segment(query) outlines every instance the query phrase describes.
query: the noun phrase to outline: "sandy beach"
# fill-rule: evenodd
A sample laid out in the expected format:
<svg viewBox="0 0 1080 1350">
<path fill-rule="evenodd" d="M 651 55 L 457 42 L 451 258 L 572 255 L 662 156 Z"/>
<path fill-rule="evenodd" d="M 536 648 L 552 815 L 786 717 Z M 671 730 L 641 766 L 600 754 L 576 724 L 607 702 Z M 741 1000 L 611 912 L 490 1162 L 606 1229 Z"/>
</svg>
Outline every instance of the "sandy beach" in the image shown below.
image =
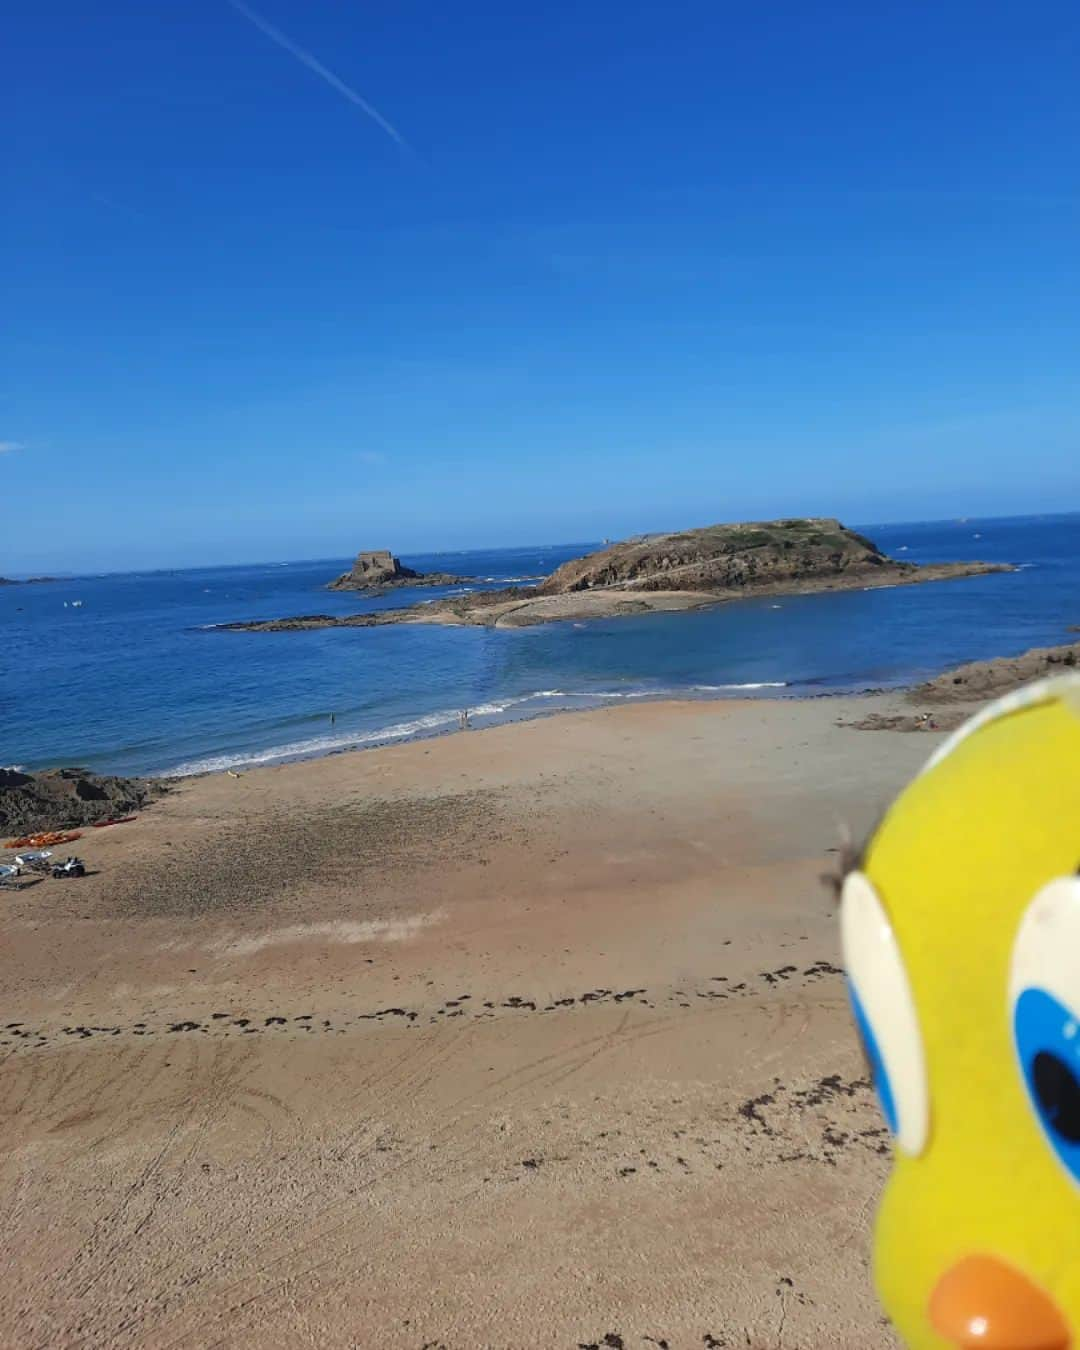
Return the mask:
<svg viewBox="0 0 1080 1350">
<path fill-rule="evenodd" d="M 893 1345 L 868 1283 L 868 1231 L 889 1148 L 848 1022 L 832 899 L 820 881 L 847 829 L 857 838 L 940 739 L 936 733 L 864 732 L 843 724 L 895 707 L 896 698 L 632 704 L 290 765 L 189 780 L 130 824 L 87 833 L 78 845 L 93 875 L 4 893 L 2 1256 L 0 1342 L 13 1346 L 112 1346 L 647 1347 L 872 1347 Z"/>
</svg>

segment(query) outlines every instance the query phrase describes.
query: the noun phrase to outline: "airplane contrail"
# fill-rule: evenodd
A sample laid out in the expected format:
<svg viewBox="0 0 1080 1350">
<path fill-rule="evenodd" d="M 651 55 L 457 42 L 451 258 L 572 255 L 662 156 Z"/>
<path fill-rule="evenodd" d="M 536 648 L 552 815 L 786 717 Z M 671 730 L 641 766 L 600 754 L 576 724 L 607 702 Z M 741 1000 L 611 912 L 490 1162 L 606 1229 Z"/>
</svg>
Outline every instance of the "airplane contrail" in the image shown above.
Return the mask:
<svg viewBox="0 0 1080 1350">
<path fill-rule="evenodd" d="M 413 153 L 411 148 L 393 125 L 368 102 L 316 59 L 313 55 L 297 45 L 283 33 L 241 0 L 229 0 L 230 5 L 271 40 L 297 59 L 343 96 L 358 107 L 393 139 L 402 149 Z"/>
</svg>

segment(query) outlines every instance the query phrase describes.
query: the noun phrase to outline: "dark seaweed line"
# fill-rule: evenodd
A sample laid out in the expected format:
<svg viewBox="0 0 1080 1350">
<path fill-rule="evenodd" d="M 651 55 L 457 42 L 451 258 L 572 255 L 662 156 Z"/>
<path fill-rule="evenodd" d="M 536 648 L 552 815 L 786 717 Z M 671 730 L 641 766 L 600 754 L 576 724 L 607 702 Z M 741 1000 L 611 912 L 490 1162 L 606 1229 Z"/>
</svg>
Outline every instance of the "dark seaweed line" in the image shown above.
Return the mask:
<svg viewBox="0 0 1080 1350">
<path fill-rule="evenodd" d="M 610 1004 L 632 1003 L 652 1009 L 658 1002 L 687 1009 L 697 1001 L 712 1002 L 744 997 L 759 991 L 747 981 L 732 983 L 728 976 L 716 975 L 704 987 L 688 991 L 677 989 L 652 1002 L 645 987 L 622 990 L 598 989 L 544 1003 L 535 998 L 512 995 L 499 1002 L 477 999 L 466 992 L 432 1010 L 391 1006 L 334 1019 L 316 1017 L 313 1013 L 294 1014 L 238 1015 L 231 1011 L 214 1011 L 205 1021 L 192 1018 L 163 1019 L 157 1027 L 143 1020 L 126 1025 L 69 1024 L 53 1030 L 47 1026 L 29 1027 L 25 1022 L 9 1021 L 0 1032 L 0 1045 L 13 1053 L 71 1040 L 82 1041 L 120 1036 L 143 1037 L 179 1033 L 256 1034 L 280 1028 L 310 1034 L 343 1034 L 347 1028 L 366 1022 L 400 1021 L 411 1027 L 426 1018 L 426 1025 L 456 1018 L 488 1019 L 518 1013 L 547 1014 Z M 803 985 L 843 973 L 835 965 L 822 959 L 801 970 L 789 964 L 772 971 L 761 971 L 756 979 L 768 988 L 799 976 Z"/>
</svg>

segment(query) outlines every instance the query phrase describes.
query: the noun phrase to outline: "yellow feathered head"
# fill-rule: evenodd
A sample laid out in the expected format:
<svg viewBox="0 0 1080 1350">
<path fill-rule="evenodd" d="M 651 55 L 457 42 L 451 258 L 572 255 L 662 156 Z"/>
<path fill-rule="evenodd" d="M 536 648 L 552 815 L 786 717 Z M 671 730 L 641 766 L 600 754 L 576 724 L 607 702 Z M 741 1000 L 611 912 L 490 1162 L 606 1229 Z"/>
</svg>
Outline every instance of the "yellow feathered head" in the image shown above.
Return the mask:
<svg viewBox="0 0 1080 1350">
<path fill-rule="evenodd" d="M 980 1347 L 990 1350 L 1080 1350 L 1080 674 L 1032 685 L 988 707 L 946 742 L 892 806 L 868 843 L 860 868 L 844 880 L 841 925 L 852 1006 L 896 1146 L 894 1166 L 878 1215 L 874 1269 L 881 1298 L 903 1340 L 916 1350 Z"/>
</svg>

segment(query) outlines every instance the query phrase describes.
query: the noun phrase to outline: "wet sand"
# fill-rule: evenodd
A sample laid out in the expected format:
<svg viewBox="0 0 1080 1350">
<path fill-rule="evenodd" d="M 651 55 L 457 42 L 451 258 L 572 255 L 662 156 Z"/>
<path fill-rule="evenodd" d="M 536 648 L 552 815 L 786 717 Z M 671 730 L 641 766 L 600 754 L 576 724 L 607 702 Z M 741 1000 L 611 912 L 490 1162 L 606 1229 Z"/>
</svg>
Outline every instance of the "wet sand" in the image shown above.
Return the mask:
<svg viewBox="0 0 1080 1350">
<path fill-rule="evenodd" d="M 0 1025 L 0 1208 L 5 1234 L 0 1291 L 0 1344 L 18 1346 L 605 1347 L 869 1347 L 893 1345 L 868 1286 L 868 1234 L 874 1199 L 887 1168 L 888 1142 L 848 1025 L 832 899 L 819 880 L 847 826 L 857 837 L 939 741 L 934 732 L 865 734 L 843 725 L 895 702 L 865 699 L 629 705 L 251 772 L 190 780 L 131 824 L 88 833 L 78 846 L 94 875 L 4 893 L 5 980 Z"/>
</svg>

